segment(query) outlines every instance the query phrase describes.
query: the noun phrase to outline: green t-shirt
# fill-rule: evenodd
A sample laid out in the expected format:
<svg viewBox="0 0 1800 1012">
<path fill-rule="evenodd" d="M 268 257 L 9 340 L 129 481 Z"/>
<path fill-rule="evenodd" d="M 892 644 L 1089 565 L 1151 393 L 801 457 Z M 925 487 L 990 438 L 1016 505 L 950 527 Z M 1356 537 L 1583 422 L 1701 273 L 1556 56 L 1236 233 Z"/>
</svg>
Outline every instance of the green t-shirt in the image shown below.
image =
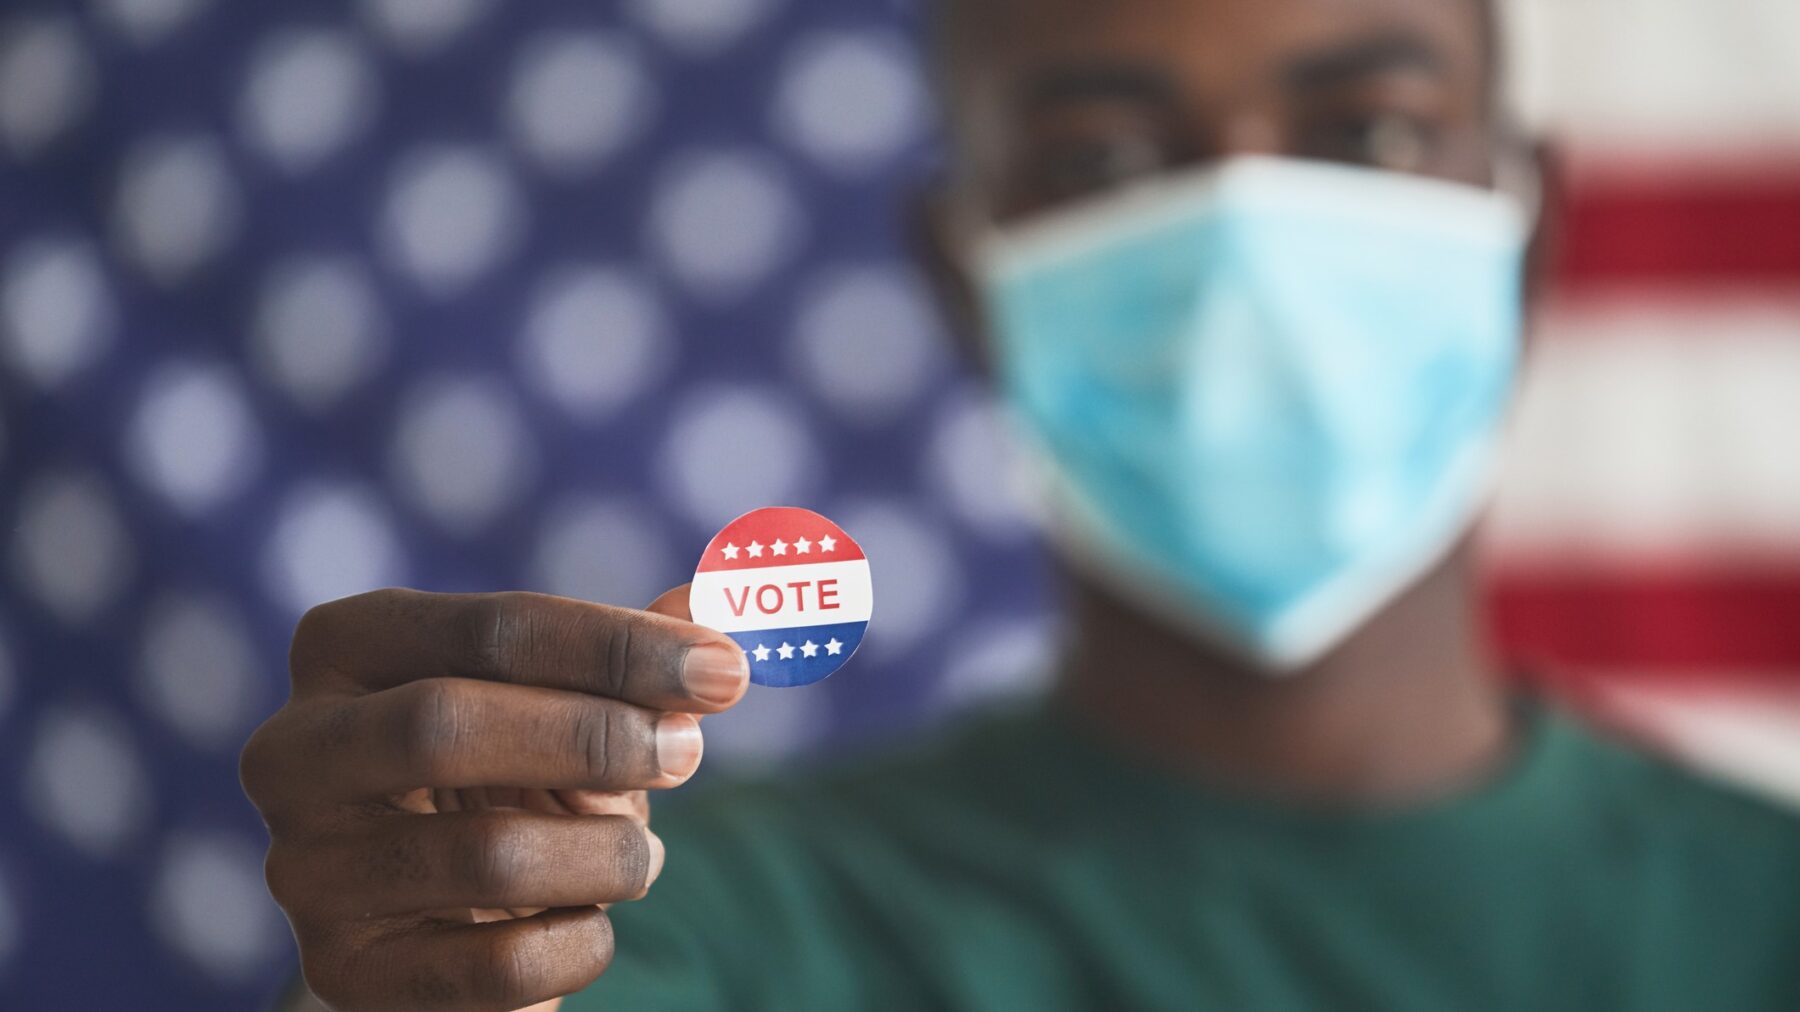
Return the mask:
<svg viewBox="0 0 1800 1012">
<path fill-rule="evenodd" d="M 911 1009 L 1530 1010 L 1800 1011 L 1800 818 L 1593 737 L 1564 718 L 1527 708 L 1521 749 L 1502 775 L 1454 799 L 1390 813 L 1321 813 L 1211 793 L 1126 760 L 1046 712 L 971 722 L 940 743 L 905 756 L 753 786 L 705 790 L 689 804 L 661 806 L 655 822 L 668 847 L 666 869 L 646 901 L 614 907 L 618 956 L 599 983 L 565 1003 L 565 1010 Z"/>
</svg>

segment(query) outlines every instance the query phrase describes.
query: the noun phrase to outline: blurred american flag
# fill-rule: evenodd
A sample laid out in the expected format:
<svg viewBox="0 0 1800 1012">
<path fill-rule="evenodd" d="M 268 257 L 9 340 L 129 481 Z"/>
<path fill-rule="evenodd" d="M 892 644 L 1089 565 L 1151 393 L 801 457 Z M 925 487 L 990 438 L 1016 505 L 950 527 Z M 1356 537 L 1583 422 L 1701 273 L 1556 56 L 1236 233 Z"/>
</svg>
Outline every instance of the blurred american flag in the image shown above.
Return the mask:
<svg viewBox="0 0 1800 1012">
<path fill-rule="evenodd" d="M 1543 311 L 1500 504 L 1491 523 L 1496 628 L 1518 669 L 1631 725 L 1691 758 L 1800 802 L 1800 6 L 1784 0 L 1696 4 L 1675 0 L 1512 0 L 1521 109 L 1560 149 L 1561 249 Z"/>
<path fill-rule="evenodd" d="M 709 766 L 741 766 L 911 728 L 959 705 L 1036 686 L 1052 644 L 1037 544 L 1004 482 L 1011 454 L 988 401 L 954 363 L 902 247 L 894 195 L 930 163 L 929 103 L 914 56 L 914 14 L 882 0 L 344 1 L 277 7 L 206 0 L 23 0 L 0 11 L 0 1008 L 244 1008 L 285 973 L 290 942 L 260 883 L 261 831 L 235 787 L 235 749 L 283 695 L 286 636 L 307 604 L 387 583 L 451 591 L 519 587 L 635 604 L 686 578 L 709 534 L 745 508 L 779 502 L 818 507 L 853 532 L 874 560 L 881 615 L 851 669 L 807 692 L 762 692 L 708 729 Z M 1525 7 L 1528 107 L 1572 144 L 1567 244 L 1519 428 L 1521 450 L 1494 526 L 1496 616 L 1510 653 L 1543 680 L 1653 721 L 1672 742 L 1775 782 L 1798 749 L 1773 705 L 1800 668 L 1800 243 L 1800 14 L 1788 0 L 1540 0 Z"/>
</svg>

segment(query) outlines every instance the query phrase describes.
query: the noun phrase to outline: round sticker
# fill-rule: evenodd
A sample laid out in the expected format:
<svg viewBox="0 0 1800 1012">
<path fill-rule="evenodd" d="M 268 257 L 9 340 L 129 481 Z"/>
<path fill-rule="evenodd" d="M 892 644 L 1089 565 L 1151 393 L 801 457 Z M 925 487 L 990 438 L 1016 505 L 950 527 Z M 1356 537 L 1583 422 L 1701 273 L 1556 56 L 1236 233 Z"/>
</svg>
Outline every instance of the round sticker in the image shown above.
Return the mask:
<svg viewBox="0 0 1800 1012">
<path fill-rule="evenodd" d="M 807 509 L 772 507 L 752 511 L 731 522 L 713 538 L 696 570 L 689 596 L 693 621 L 725 633 L 738 643 L 749 656 L 753 684 L 787 688 L 814 683 L 832 674 L 848 660 L 862 641 L 873 608 L 869 565 L 859 545 L 832 521 Z"/>
</svg>

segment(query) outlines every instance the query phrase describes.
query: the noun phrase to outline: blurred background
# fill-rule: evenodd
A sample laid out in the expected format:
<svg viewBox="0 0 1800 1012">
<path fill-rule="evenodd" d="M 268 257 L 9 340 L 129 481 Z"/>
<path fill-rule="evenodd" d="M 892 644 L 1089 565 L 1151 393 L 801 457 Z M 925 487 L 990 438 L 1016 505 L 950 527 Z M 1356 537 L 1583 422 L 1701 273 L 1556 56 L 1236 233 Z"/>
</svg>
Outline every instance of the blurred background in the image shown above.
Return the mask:
<svg viewBox="0 0 1800 1012">
<path fill-rule="evenodd" d="M 687 578 L 709 535 L 744 508 L 780 502 L 822 509 L 858 537 L 874 559 L 880 614 L 855 665 L 806 692 L 761 692 L 707 728 L 710 774 L 865 746 L 1041 683 L 1055 646 L 1042 564 L 1001 424 L 953 355 L 904 249 L 900 197 L 933 163 L 933 118 L 914 2 L 781 0 L 366 0 L 274 5 L 198 0 L 11 0 L 0 27 L 0 1008 L 250 1008 L 290 972 L 290 939 L 261 882 L 262 828 L 236 788 L 236 749 L 285 693 L 285 641 L 307 605 L 384 584 L 451 590 L 524 588 L 634 605 Z M 1539 0 L 1515 4 L 1520 110 L 1561 152 L 1556 213 L 1562 235 L 1507 484 L 1489 536 L 1493 625 L 1520 679 L 1644 732 L 1673 752 L 1800 803 L 1800 7 L 1789 0 Z"/>
</svg>

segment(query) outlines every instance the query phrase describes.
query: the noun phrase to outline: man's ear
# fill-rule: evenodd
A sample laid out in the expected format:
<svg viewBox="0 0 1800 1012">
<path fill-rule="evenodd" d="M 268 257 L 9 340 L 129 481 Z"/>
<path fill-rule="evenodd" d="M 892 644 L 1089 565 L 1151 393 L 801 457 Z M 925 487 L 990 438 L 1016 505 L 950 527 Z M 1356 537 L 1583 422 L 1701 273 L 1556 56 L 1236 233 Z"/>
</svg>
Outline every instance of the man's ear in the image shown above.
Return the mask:
<svg viewBox="0 0 1800 1012">
<path fill-rule="evenodd" d="M 985 317 L 970 260 L 970 239 L 967 220 L 960 216 L 948 183 L 941 176 L 912 191 L 905 200 L 906 234 L 910 251 L 934 293 L 951 336 L 968 365 L 985 378 L 991 375 Z"/>
</svg>

